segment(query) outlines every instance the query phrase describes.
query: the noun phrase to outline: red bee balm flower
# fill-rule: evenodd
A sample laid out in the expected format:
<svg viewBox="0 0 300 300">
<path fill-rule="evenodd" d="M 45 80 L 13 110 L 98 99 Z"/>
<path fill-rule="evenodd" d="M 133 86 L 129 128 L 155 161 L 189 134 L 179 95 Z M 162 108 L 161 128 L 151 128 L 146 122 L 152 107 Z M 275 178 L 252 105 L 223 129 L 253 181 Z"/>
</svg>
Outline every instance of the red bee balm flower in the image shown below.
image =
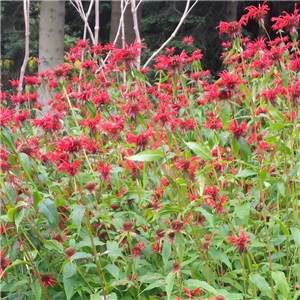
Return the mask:
<svg viewBox="0 0 300 300">
<path fill-rule="evenodd" d="M 8 275 L 6 273 L 5 275 L 5 271 L 4 273 L 6 267 L 8 267 L 11 263 L 10 258 L 4 257 L 7 251 L 7 248 L 5 248 L 1 253 L 1 258 L 0 263 L 1 261 L 0 272 L 0 276 L 4 277 Z"/>
<path fill-rule="evenodd" d="M 244 9 L 249 11 L 248 12 L 245 16 L 247 20 L 252 19 L 257 21 L 262 24 L 264 24 L 264 16 L 268 13 L 269 9 L 268 5 L 264 4 L 267 2 L 265 2 L 261 5 L 262 4 L 258 4 L 258 7 L 252 6 L 254 5 L 248 6 Z"/>
<path fill-rule="evenodd" d="M 51 286 L 53 289 L 53 283 L 57 282 L 56 281 L 54 276 L 53 275 L 45 274 L 43 275 L 41 275 L 41 277 L 42 285 L 46 287 L 49 286 Z"/>
<path fill-rule="evenodd" d="M 247 235 L 246 237 L 244 230 L 242 226 L 240 228 L 240 237 L 238 238 L 234 236 L 228 236 L 229 240 L 228 243 L 231 244 L 235 244 L 239 253 L 241 253 L 246 252 L 246 248 L 248 241 L 249 243 L 248 239 L 250 238 L 250 235 Z"/>
<path fill-rule="evenodd" d="M 293 37 L 293 35 L 297 36 L 298 34 L 297 29 L 298 31 L 300 20 L 300 15 L 298 14 L 299 10 L 298 8 L 297 10 L 297 3 L 295 3 L 294 13 L 290 15 L 286 11 L 282 12 L 286 15 L 285 16 L 273 17 L 274 18 L 270 19 L 276 23 L 273 25 L 272 24 L 272 28 L 277 31 L 280 30 L 285 30 L 291 34 Z"/>
</svg>

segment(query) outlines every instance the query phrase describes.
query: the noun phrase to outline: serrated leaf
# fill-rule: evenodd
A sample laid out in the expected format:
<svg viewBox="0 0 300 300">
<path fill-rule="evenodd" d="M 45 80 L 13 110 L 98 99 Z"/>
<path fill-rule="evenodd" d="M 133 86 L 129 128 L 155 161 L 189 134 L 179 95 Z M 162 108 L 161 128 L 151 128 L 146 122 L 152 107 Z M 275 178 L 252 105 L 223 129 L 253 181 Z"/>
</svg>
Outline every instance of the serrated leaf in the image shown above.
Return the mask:
<svg viewBox="0 0 300 300">
<path fill-rule="evenodd" d="M 219 115 L 222 121 L 223 126 L 225 130 L 229 125 L 230 113 L 231 109 L 230 104 L 228 101 L 222 101 L 220 105 L 220 110 Z"/>
<path fill-rule="evenodd" d="M 44 201 L 39 203 L 38 205 L 38 209 L 41 214 L 45 216 L 49 223 L 49 226 L 52 231 L 55 231 L 58 226 L 59 222 L 59 217 L 55 203 L 51 200 L 47 198 Z"/>
<path fill-rule="evenodd" d="M 209 147 L 199 144 L 200 143 L 190 142 L 186 142 L 186 145 L 198 156 L 202 159 L 211 161 L 213 158 L 210 149 L 207 148 Z"/>
<path fill-rule="evenodd" d="M 63 278 L 64 280 L 71 277 L 77 273 L 76 265 L 74 263 L 70 262 L 71 263 L 68 263 L 64 266 L 63 271 Z"/>
<path fill-rule="evenodd" d="M 251 176 L 256 175 L 257 175 L 257 171 L 256 171 L 252 169 L 242 169 L 244 170 L 240 170 L 236 176 L 238 178 L 242 178 Z"/>
<path fill-rule="evenodd" d="M 171 298 L 172 291 L 174 286 L 175 278 L 175 274 L 173 273 L 169 273 L 166 278 L 166 287 L 167 299 L 170 300 Z"/>
<path fill-rule="evenodd" d="M 73 277 L 69 277 L 71 278 L 63 278 L 63 283 L 66 296 L 67 300 L 70 300 L 75 293 L 76 281 L 77 280 Z"/>
<path fill-rule="evenodd" d="M 71 257 L 72 260 L 79 259 L 83 259 L 90 258 L 93 256 L 89 253 L 83 252 L 77 252 L 72 256 Z"/>
<path fill-rule="evenodd" d="M 248 144 L 247 140 L 243 137 L 239 137 L 237 140 L 237 142 L 239 146 L 241 153 L 242 159 L 247 162 L 249 157 L 250 157 L 251 153 L 251 149 Z"/>
<path fill-rule="evenodd" d="M 250 274 L 249 277 L 250 281 L 266 296 L 268 296 L 272 298 L 272 293 L 271 288 L 265 279 L 259 274 Z"/>
<path fill-rule="evenodd" d="M 79 235 L 80 232 L 82 220 L 86 209 L 83 206 L 79 205 L 75 207 L 71 214 L 72 221 L 76 226 Z"/>
<path fill-rule="evenodd" d="M 294 227 L 290 229 L 295 243 L 299 248 L 300 246 L 300 232 L 299 228 Z"/>
<path fill-rule="evenodd" d="M 179 209 L 181 208 L 175 207 L 166 206 L 162 208 L 154 215 L 153 220 L 156 220 L 161 217 L 165 215 L 172 214 L 177 212 L 181 212 L 183 210 Z"/>
<path fill-rule="evenodd" d="M 232 269 L 232 266 L 226 254 L 225 254 L 221 251 L 217 249 L 211 247 L 208 251 L 212 259 L 213 260 L 215 261 L 216 259 L 219 260 L 225 264 L 231 269 Z"/>
<path fill-rule="evenodd" d="M 32 173 L 32 166 L 29 158 L 27 154 L 25 153 L 19 153 L 19 158 L 22 162 L 25 168 L 29 175 Z"/>
<path fill-rule="evenodd" d="M 41 298 L 42 293 L 42 289 L 40 283 L 38 281 L 34 281 L 34 282 L 30 284 L 31 289 L 34 296 L 36 300 L 40 300 Z"/>
<path fill-rule="evenodd" d="M 119 273 L 120 273 L 119 269 L 116 265 L 112 264 L 107 264 L 105 267 L 105 268 L 117 281 L 119 278 Z"/>
<path fill-rule="evenodd" d="M 280 293 L 283 297 L 283 299 L 290 300 L 291 298 L 291 296 L 289 286 L 287 282 L 287 280 L 284 273 L 281 271 L 274 271 L 276 272 L 272 272 L 272 278 L 273 278 L 276 285 L 280 292 Z"/>
<path fill-rule="evenodd" d="M 168 240 L 164 240 L 162 251 L 162 256 L 164 265 L 166 265 L 169 259 L 171 251 L 171 246 L 169 241 Z"/>
<path fill-rule="evenodd" d="M 150 162 L 152 161 L 156 161 L 164 157 L 164 155 L 163 151 L 159 150 L 146 150 L 137 154 L 126 158 L 127 159 L 134 161 L 144 162 L 146 161 Z"/>
<path fill-rule="evenodd" d="M 192 289 L 199 287 L 209 292 L 211 292 L 215 294 L 217 294 L 217 292 L 215 288 L 214 288 L 210 285 L 207 282 L 193 279 L 189 279 L 185 281 L 184 286 L 188 286 L 191 290 Z"/>
</svg>

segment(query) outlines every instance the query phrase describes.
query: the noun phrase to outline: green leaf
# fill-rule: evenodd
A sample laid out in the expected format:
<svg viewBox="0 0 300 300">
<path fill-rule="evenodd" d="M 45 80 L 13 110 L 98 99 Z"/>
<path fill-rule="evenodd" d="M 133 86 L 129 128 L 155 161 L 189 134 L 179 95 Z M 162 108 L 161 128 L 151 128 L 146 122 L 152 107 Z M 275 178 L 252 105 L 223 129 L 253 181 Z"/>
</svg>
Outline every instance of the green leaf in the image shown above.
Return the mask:
<svg viewBox="0 0 300 300">
<path fill-rule="evenodd" d="M 283 296 L 282 299 L 289 300 L 291 299 L 291 296 L 289 286 L 286 279 L 285 274 L 281 271 L 274 271 L 276 272 L 272 272 L 272 278 L 273 278 L 276 285 L 279 290 L 281 295 Z"/>
<path fill-rule="evenodd" d="M 229 123 L 230 116 L 231 106 L 230 108 L 230 103 L 226 101 L 222 101 L 220 106 L 220 110 L 219 114 L 222 121 L 223 126 L 225 130 L 229 126 L 230 122 Z"/>
<path fill-rule="evenodd" d="M 116 265 L 112 264 L 107 264 L 105 267 L 106 270 L 117 280 L 119 280 L 119 275 L 120 271 L 118 267 Z"/>
<path fill-rule="evenodd" d="M 272 298 L 272 293 L 271 288 L 265 279 L 259 274 L 250 274 L 249 277 L 250 280 L 263 294 L 264 295 Z"/>
<path fill-rule="evenodd" d="M 213 261 L 219 260 L 225 264 L 231 269 L 232 269 L 232 266 L 226 254 L 225 254 L 221 251 L 212 247 L 210 247 L 208 251 Z"/>
<path fill-rule="evenodd" d="M 250 207 L 249 203 L 245 202 L 247 203 L 245 203 L 241 205 L 236 204 L 235 207 L 234 213 L 237 218 L 241 220 L 242 223 L 238 225 L 241 225 L 246 226 L 248 223 L 250 212 Z"/>
<path fill-rule="evenodd" d="M 192 289 L 199 287 L 207 291 L 212 293 L 217 294 L 217 292 L 215 288 L 214 288 L 210 285 L 207 282 L 193 279 L 189 279 L 185 281 L 184 286 L 188 286 L 191 290 Z"/>
<path fill-rule="evenodd" d="M 148 285 L 147 286 L 141 293 L 145 292 L 145 291 L 154 289 L 160 287 L 164 286 L 166 285 L 166 281 L 164 280 L 158 280 Z"/>
<path fill-rule="evenodd" d="M 34 191 L 33 194 L 33 200 L 34 198 L 33 205 L 34 209 L 36 210 L 38 209 L 38 205 L 42 200 L 41 195 L 36 191 Z"/>
<path fill-rule="evenodd" d="M 16 149 L 14 141 L 13 135 L 10 128 L 6 127 L 2 128 L 1 129 L 1 141 L 5 143 L 16 155 L 18 155 Z"/>
<path fill-rule="evenodd" d="M 89 111 L 90 115 L 90 119 L 93 119 L 95 116 L 97 112 L 96 108 L 94 103 L 90 101 L 89 101 L 85 103 L 85 108 Z"/>
<path fill-rule="evenodd" d="M 63 271 L 63 280 L 64 280 L 71 277 L 77 273 L 76 265 L 74 263 L 70 262 L 71 263 L 68 263 L 64 266 Z"/>
<path fill-rule="evenodd" d="M 169 259 L 171 251 L 171 246 L 169 241 L 168 240 L 164 240 L 162 252 L 162 256 L 164 265 L 166 265 Z"/>
<path fill-rule="evenodd" d="M 243 137 L 239 137 L 237 140 L 237 142 L 239 146 L 241 153 L 242 159 L 247 162 L 249 157 L 250 157 L 251 153 L 251 149 L 248 144 L 247 140 Z"/>
<path fill-rule="evenodd" d="M 51 200 L 47 198 L 44 201 L 38 204 L 38 209 L 41 214 L 45 216 L 49 223 L 50 229 L 50 230 L 55 231 L 58 226 L 59 221 L 59 217 L 55 203 Z"/>
<path fill-rule="evenodd" d="M 269 130 L 274 131 L 278 131 L 284 128 L 285 126 L 285 124 L 283 123 L 271 123 L 269 127 Z"/>
<path fill-rule="evenodd" d="M 200 157 L 200 158 L 204 160 L 209 160 L 210 162 L 213 158 L 210 149 L 209 149 L 205 146 L 198 143 L 192 142 L 187 142 L 186 144 L 191 150 L 195 152 L 196 155 Z"/>
<path fill-rule="evenodd" d="M 15 218 L 15 222 L 17 230 L 18 232 L 20 222 L 21 222 L 25 214 L 25 210 L 24 209 L 20 209 L 22 210 L 18 212 L 16 217 Z"/>
<path fill-rule="evenodd" d="M 244 170 L 240 170 L 236 176 L 238 178 L 242 178 L 251 176 L 256 175 L 257 175 L 257 171 L 252 169 L 242 169 Z"/>
<path fill-rule="evenodd" d="M 211 228 L 215 228 L 214 223 L 214 215 L 210 213 L 203 208 L 201 207 L 199 207 L 194 210 L 196 211 L 200 211 L 203 215 L 209 224 Z"/>
<path fill-rule="evenodd" d="M 283 82 L 286 89 L 288 85 L 289 84 L 289 80 L 287 72 L 287 70 L 286 70 L 284 65 L 282 61 L 280 59 L 279 64 L 282 76 Z"/>
<path fill-rule="evenodd" d="M 282 221 L 276 217 L 274 217 L 274 220 L 279 224 L 281 229 L 285 235 L 286 236 L 288 237 L 289 235 L 289 231 L 286 225 L 284 225 Z"/>
<path fill-rule="evenodd" d="M 25 168 L 29 175 L 32 173 L 32 166 L 29 158 L 27 154 L 25 153 L 19 153 L 19 158 L 22 162 Z"/>
<path fill-rule="evenodd" d="M 159 212 L 158 212 L 154 215 L 153 220 L 156 220 L 161 217 L 165 215 L 172 214 L 177 212 L 181 212 L 183 210 L 179 208 L 174 206 L 175 207 L 171 207 L 167 205 L 166 206 L 160 209 Z"/>
<path fill-rule="evenodd" d="M 69 277 L 71 278 L 63 278 L 63 283 L 66 296 L 67 300 L 70 300 L 75 293 L 76 281 L 77 280 L 73 277 Z"/>
<path fill-rule="evenodd" d="M 300 232 L 299 228 L 294 227 L 290 229 L 295 243 L 299 248 L 300 246 Z"/>
<path fill-rule="evenodd" d="M 34 296 L 36 300 L 40 300 L 41 298 L 42 293 L 42 289 L 40 283 L 38 281 L 34 281 L 34 282 L 30 284 L 31 289 Z"/>
<path fill-rule="evenodd" d="M 77 252 L 71 257 L 73 259 L 71 260 L 79 259 L 83 259 L 90 258 L 93 256 L 89 253 L 83 252 Z"/>
<path fill-rule="evenodd" d="M 83 206 L 79 205 L 75 207 L 71 214 L 72 221 L 75 225 L 77 229 L 79 235 L 80 232 L 82 220 L 86 209 Z"/>
<path fill-rule="evenodd" d="M 274 119 L 276 121 L 283 124 L 287 121 L 286 117 L 277 109 L 274 107 L 269 107 L 268 110 L 271 115 Z"/>
<path fill-rule="evenodd" d="M 156 161 L 164 157 L 164 155 L 163 151 L 159 150 L 146 150 L 134 155 L 126 158 L 130 160 L 143 162 L 147 161 L 151 162 L 152 161 Z"/>
<path fill-rule="evenodd" d="M 168 274 L 166 278 L 166 287 L 167 299 L 170 300 L 171 298 L 171 296 L 175 280 L 175 274 L 172 272 Z"/>
</svg>

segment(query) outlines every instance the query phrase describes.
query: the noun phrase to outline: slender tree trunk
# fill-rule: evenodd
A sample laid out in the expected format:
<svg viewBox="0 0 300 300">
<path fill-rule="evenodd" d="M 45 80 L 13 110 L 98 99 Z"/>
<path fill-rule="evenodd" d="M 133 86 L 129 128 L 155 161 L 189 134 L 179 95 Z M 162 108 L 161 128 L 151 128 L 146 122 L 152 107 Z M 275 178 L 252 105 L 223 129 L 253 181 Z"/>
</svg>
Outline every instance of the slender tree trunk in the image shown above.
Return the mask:
<svg viewBox="0 0 300 300">
<path fill-rule="evenodd" d="M 136 37 L 135 31 L 134 28 L 133 16 L 131 10 L 131 5 L 127 5 L 124 15 L 125 40 L 127 44 L 129 44 L 133 43 Z M 110 42 L 114 41 L 116 35 L 118 30 L 121 14 L 121 1 L 112 1 L 111 23 L 110 38 Z M 141 17 L 141 4 L 138 8 L 137 12 L 137 16 L 138 22 L 140 25 Z M 120 34 L 116 43 L 118 44 L 118 47 L 122 47 L 122 37 Z"/>
<path fill-rule="evenodd" d="M 230 1 L 226 2 L 225 19 L 226 23 L 227 22 L 237 21 L 237 11 L 238 1 Z"/>
<path fill-rule="evenodd" d="M 53 67 L 63 63 L 64 55 L 64 34 L 65 12 L 65 1 L 40 1 L 40 17 L 39 40 L 39 59 L 41 63 L 39 67 L 39 73 L 40 73 L 48 69 L 52 69 Z M 47 103 L 49 100 L 49 94 L 45 91 L 40 91 L 40 100 L 43 104 L 45 110 L 47 110 Z"/>
</svg>

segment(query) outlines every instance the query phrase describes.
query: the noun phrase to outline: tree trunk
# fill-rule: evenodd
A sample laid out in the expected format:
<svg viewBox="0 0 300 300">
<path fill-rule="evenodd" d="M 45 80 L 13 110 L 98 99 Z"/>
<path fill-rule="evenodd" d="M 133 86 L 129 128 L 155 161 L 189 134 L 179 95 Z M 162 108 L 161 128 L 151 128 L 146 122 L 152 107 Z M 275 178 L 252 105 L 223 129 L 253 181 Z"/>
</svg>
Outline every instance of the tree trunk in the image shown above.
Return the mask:
<svg viewBox="0 0 300 300">
<path fill-rule="evenodd" d="M 228 22 L 237 21 L 237 11 L 238 1 L 228 1 L 226 4 L 225 17 L 225 21 Z"/>
<path fill-rule="evenodd" d="M 111 20 L 110 41 L 113 42 L 116 36 L 118 29 L 120 21 L 121 15 L 121 1 L 112 1 L 111 18 Z M 126 9 L 124 15 L 125 38 L 126 43 L 129 44 L 133 43 L 136 37 L 135 34 L 134 27 L 133 18 L 131 10 L 131 5 L 129 4 Z M 137 16 L 139 24 L 139 28 L 140 27 L 141 15 L 141 5 L 139 5 L 137 12 Z M 122 37 L 121 33 L 120 33 L 117 40 L 118 47 L 122 47 Z"/>
<path fill-rule="evenodd" d="M 40 1 L 40 17 L 39 40 L 39 59 L 41 63 L 39 67 L 39 73 L 40 73 L 48 69 L 51 69 L 55 66 L 63 63 L 64 55 L 64 34 L 65 12 L 65 1 Z M 43 104 L 45 110 L 47 110 L 47 103 L 49 100 L 49 96 L 46 91 L 40 91 L 40 100 Z"/>
</svg>

